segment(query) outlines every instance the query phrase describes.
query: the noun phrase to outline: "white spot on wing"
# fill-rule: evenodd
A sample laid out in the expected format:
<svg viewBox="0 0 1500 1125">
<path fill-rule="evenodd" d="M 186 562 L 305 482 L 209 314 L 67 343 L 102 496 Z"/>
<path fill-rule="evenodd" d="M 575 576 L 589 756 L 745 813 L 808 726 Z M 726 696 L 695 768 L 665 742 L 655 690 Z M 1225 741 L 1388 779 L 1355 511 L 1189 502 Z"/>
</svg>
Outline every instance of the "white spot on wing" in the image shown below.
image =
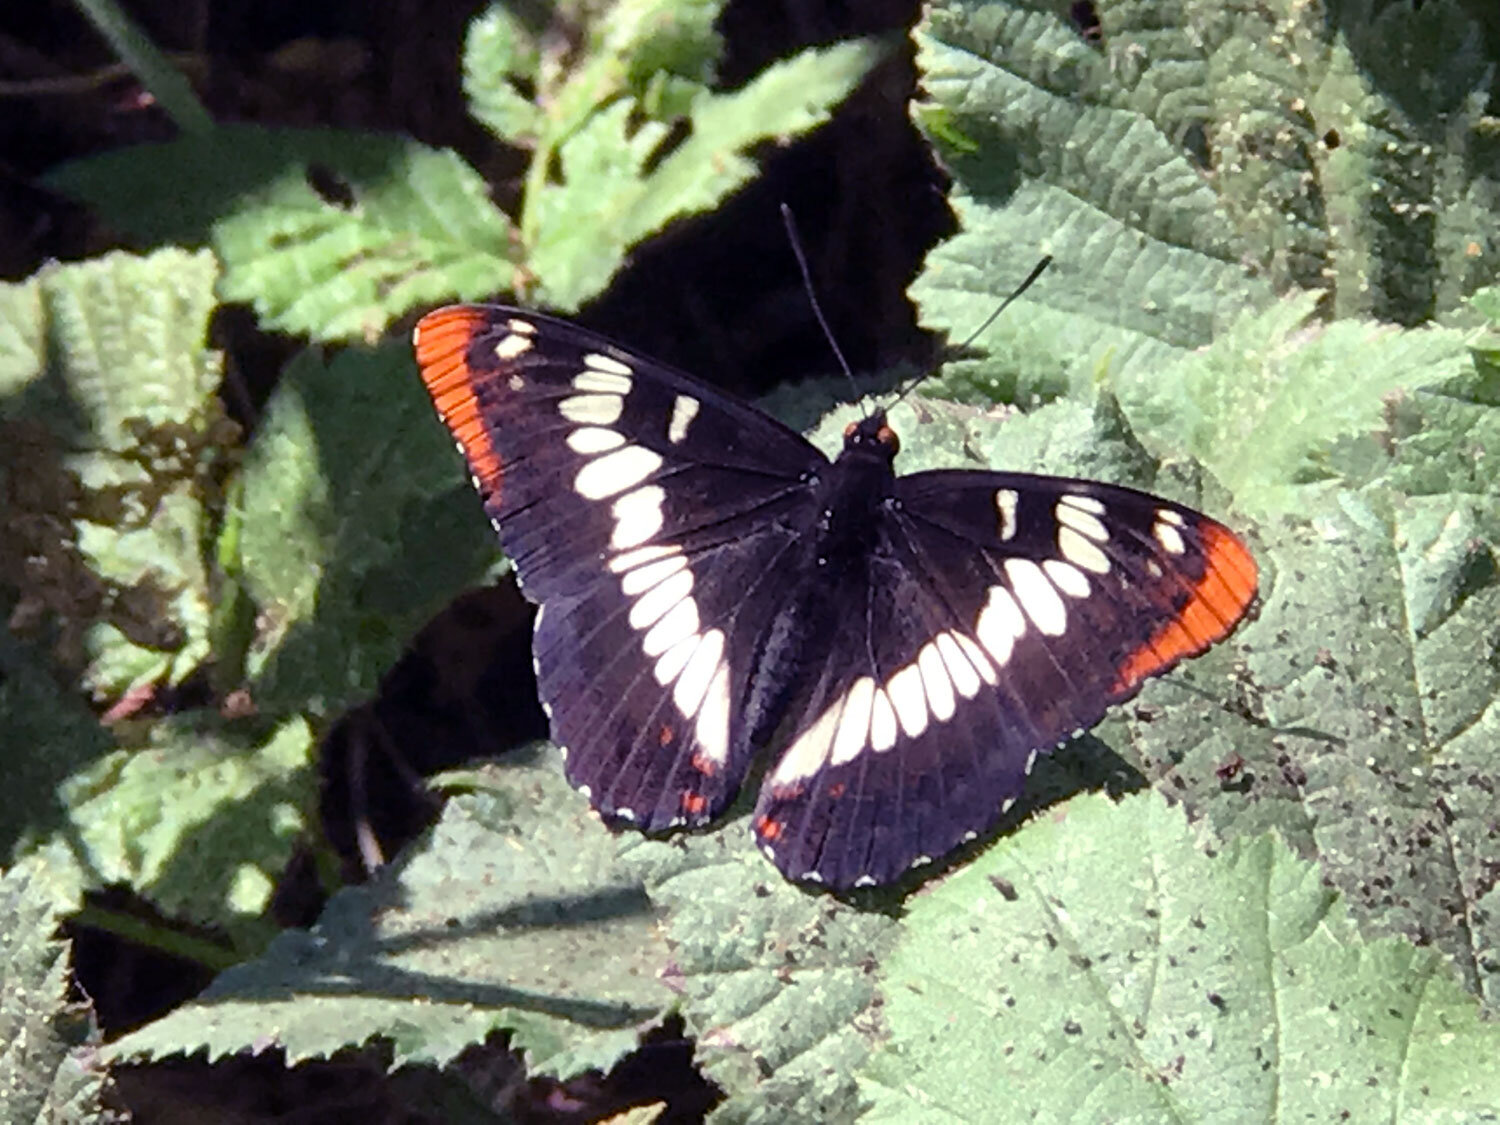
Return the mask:
<svg viewBox="0 0 1500 1125">
<path fill-rule="evenodd" d="M 609 561 L 608 568 L 611 572 L 619 574 L 662 558 L 680 554 L 682 549 L 674 544 L 644 546 L 618 554 Z"/>
<path fill-rule="evenodd" d="M 853 759 L 866 747 L 871 725 L 872 707 L 875 699 L 876 685 L 873 678 L 866 676 L 855 681 L 849 689 L 837 731 L 834 737 L 829 761 L 835 766 L 841 765 Z"/>
<path fill-rule="evenodd" d="M 623 411 L 623 398 L 617 394 L 603 394 L 585 393 L 563 399 L 558 406 L 559 413 L 569 421 L 582 425 L 590 424 L 604 426 L 612 425 L 619 420 Z"/>
<path fill-rule="evenodd" d="M 686 567 L 686 559 L 680 555 L 673 555 L 634 569 L 624 574 L 621 580 L 621 589 L 626 596 L 635 598 Z"/>
<path fill-rule="evenodd" d="M 700 402 L 691 396 L 677 395 L 674 400 L 668 428 L 668 438 L 674 444 L 680 443 L 687 435 L 689 426 L 700 410 Z"/>
<path fill-rule="evenodd" d="M 535 335 L 537 331 L 536 327 L 532 322 L 517 318 L 512 318 L 507 321 L 507 327 L 510 332 L 525 335 Z"/>
<path fill-rule="evenodd" d="M 616 522 L 611 539 L 611 547 L 618 550 L 639 546 L 660 531 L 664 523 L 663 502 L 666 494 L 659 485 L 642 486 L 625 494 L 615 501 L 611 510 Z"/>
<path fill-rule="evenodd" d="M 878 752 L 887 751 L 895 746 L 898 730 L 897 717 L 887 692 L 883 689 L 878 689 L 873 695 L 870 734 L 870 742 L 872 749 Z"/>
<path fill-rule="evenodd" d="M 512 360 L 530 350 L 533 346 L 533 342 L 527 335 L 514 333 L 510 333 L 500 340 L 494 348 L 495 355 L 502 360 Z"/>
<path fill-rule="evenodd" d="M 695 634 L 677 643 L 659 658 L 653 668 L 653 675 L 659 685 L 665 686 L 676 680 L 681 674 L 694 652 L 702 642 L 703 638 Z"/>
<path fill-rule="evenodd" d="M 698 753 L 709 763 L 720 768 L 727 762 L 730 701 L 729 670 L 727 661 L 721 661 L 699 711 L 695 731 L 698 742 Z"/>
<path fill-rule="evenodd" d="M 710 684 L 720 665 L 723 652 L 725 637 L 721 630 L 714 629 L 705 634 L 676 683 L 673 693 L 673 702 L 685 717 L 691 718 L 696 715 L 708 691 Z"/>
<path fill-rule="evenodd" d="M 1001 489 L 996 491 L 995 498 L 996 505 L 999 516 L 999 526 L 1000 538 L 1004 541 L 1010 540 L 1016 534 L 1016 514 L 1019 497 L 1016 491 L 1009 489 Z"/>
<path fill-rule="evenodd" d="M 913 662 L 900 669 L 889 678 L 887 685 L 887 691 L 902 728 L 908 737 L 915 738 L 925 731 L 927 724 L 927 700 L 918 666 Z"/>
<path fill-rule="evenodd" d="M 1156 539 L 1167 552 L 1174 555 L 1182 555 L 1186 549 L 1184 541 L 1177 527 L 1167 522 L 1158 522 L 1154 525 L 1153 532 Z"/>
<path fill-rule="evenodd" d="M 975 631 L 979 642 L 987 651 L 996 664 L 1002 666 L 1008 662 L 1015 643 L 1026 631 L 1025 619 L 1014 597 L 1002 586 L 989 587 L 987 600 L 977 619 Z"/>
<path fill-rule="evenodd" d="M 1036 563 L 1028 559 L 1010 558 L 1005 561 L 1006 574 L 1014 597 L 1043 634 L 1051 636 L 1061 636 L 1067 629 L 1067 612 L 1057 590 Z"/>
<path fill-rule="evenodd" d="M 1105 542 L 1108 538 L 1108 530 L 1096 515 L 1083 511 L 1068 503 L 1060 501 L 1055 508 L 1055 516 L 1059 523 L 1097 542 Z"/>
<path fill-rule="evenodd" d="M 1096 498 L 1080 494 L 1068 493 L 1061 496 L 1061 501 L 1081 511 L 1101 516 L 1105 511 L 1105 505 Z"/>
<path fill-rule="evenodd" d="M 653 451 L 634 445 L 627 446 L 590 461 L 579 470 L 574 481 L 575 491 L 586 499 L 601 500 L 642 483 L 661 467 L 663 459 Z"/>
<path fill-rule="evenodd" d="M 917 660 L 929 711 L 940 722 L 945 722 L 952 718 L 956 711 L 956 702 L 952 684 L 946 666 L 934 642 L 930 642 L 919 651 Z"/>
<path fill-rule="evenodd" d="M 980 689 L 981 683 L 979 674 L 961 649 L 954 635 L 948 632 L 938 634 L 934 642 L 946 668 L 953 686 L 961 696 L 967 699 L 974 698 Z"/>
<path fill-rule="evenodd" d="M 699 616 L 695 600 L 690 597 L 685 597 L 676 603 L 667 614 L 653 625 L 642 640 L 642 646 L 647 656 L 654 658 L 666 652 L 681 641 L 697 633 L 699 629 Z"/>
<path fill-rule="evenodd" d="M 1109 559 L 1097 545 L 1070 526 L 1061 526 L 1058 531 L 1058 546 L 1063 555 L 1070 563 L 1096 574 L 1106 574 L 1110 569 Z"/>
<path fill-rule="evenodd" d="M 583 358 L 586 366 L 596 371 L 627 377 L 631 375 L 632 371 L 628 365 L 612 357 L 599 353 L 588 353 Z"/>
<path fill-rule="evenodd" d="M 1078 567 L 1057 559 L 1047 559 L 1042 563 L 1042 567 L 1048 578 L 1064 593 L 1071 597 L 1079 599 L 1087 597 L 1090 592 L 1090 586 L 1087 578 Z"/>
<path fill-rule="evenodd" d="M 572 382 L 573 387 L 582 392 L 602 393 L 623 396 L 630 391 L 632 383 L 627 374 L 618 374 L 590 369 L 586 369 L 574 378 Z"/>
<path fill-rule="evenodd" d="M 570 432 L 565 440 L 569 448 L 576 453 L 590 456 L 616 449 L 625 444 L 625 438 L 616 431 L 608 428 L 592 426 L 585 426 Z"/>
<path fill-rule="evenodd" d="M 992 687 L 999 682 L 994 666 L 977 643 L 965 633 L 954 630 L 951 635 L 981 678 Z"/>
<path fill-rule="evenodd" d="M 845 696 L 837 698 L 813 723 L 808 729 L 791 742 L 777 764 L 771 778 L 772 788 L 784 790 L 816 775 L 828 761 L 834 738 L 845 703 Z"/>
<path fill-rule="evenodd" d="M 692 573 L 683 569 L 647 592 L 634 603 L 629 612 L 628 623 L 632 629 L 640 631 L 655 623 L 690 596 L 694 583 Z"/>
<path fill-rule="evenodd" d="M 1180 529 L 1185 526 L 1185 519 L 1180 513 L 1174 510 L 1165 508 L 1158 508 L 1156 512 L 1156 516 L 1159 521 L 1170 524 Z"/>
</svg>

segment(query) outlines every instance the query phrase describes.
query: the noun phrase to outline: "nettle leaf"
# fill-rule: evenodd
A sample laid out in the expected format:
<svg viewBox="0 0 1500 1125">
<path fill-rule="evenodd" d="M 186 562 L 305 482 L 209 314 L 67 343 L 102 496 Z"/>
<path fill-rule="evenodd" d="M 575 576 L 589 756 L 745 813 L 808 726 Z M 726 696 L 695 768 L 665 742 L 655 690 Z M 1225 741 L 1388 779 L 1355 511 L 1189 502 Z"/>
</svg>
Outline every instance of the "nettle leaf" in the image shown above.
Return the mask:
<svg viewBox="0 0 1500 1125">
<path fill-rule="evenodd" d="M 329 363 L 314 352 L 301 353 L 285 370 L 245 458 L 236 531 L 238 573 L 259 609 L 258 630 L 247 663 L 259 707 L 331 718 L 372 693 L 409 638 L 457 593 L 481 580 L 496 558 L 498 546 L 462 474 L 450 440 L 433 413 L 404 341 L 369 350 L 346 349 Z"/>
<path fill-rule="evenodd" d="M 726 0 L 618 0 L 610 6 L 593 32 L 600 51 L 623 61 L 627 83 L 632 90 L 642 91 L 645 84 L 661 74 L 675 75 L 701 83 L 711 81 L 724 44 L 715 27 Z"/>
<path fill-rule="evenodd" d="M 0 758 L 5 764 L 5 801 L 0 804 L 0 853 L 9 856 L 24 854 L 40 836 L 56 826 L 64 811 L 55 790 L 71 773 L 94 763 L 114 745 L 80 695 L 63 687 L 36 646 L 24 644 L 7 629 L 0 629 Z M 0 615 L 10 608 L 0 602 Z"/>
<path fill-rule="evenodd" d="M 1382 6 L 1378 17 L 1359 2 L 1231 8 L 1206 0 L 1149 3 L 1127 0 L 1096 4 L 1104 36 L 1102 50 L 1079 36 L 1065 17 L 1018 2 L 948 1 L 932 7 L 916 38 L 930 102 L 915 111 L 951 164 L 962 233 L 934 251 L 912 292 L 925 322 L 960 337 L 983 318 L 971 298 L 996 299 L 1046 251 L 1057 265 L 985 339 L 986 357 L 951 365 L 942 380 L 950 392 L 973 398 L 1026 400 L 1089 388 L 1099 363 L 1139 377 L 1210 341 L 1230 318 L 1268 306 L 1273 288 L 1333 288 L 1326 304 L 1335 312 L 1415 323 L 1458 302 L 1494 274 L 1500 249 L 1486 232 L 1499 199 L 1500 152 L 1479 130 L 1488 74 L 1475 52 L 1478 34 L 1454 3 Z M 1436 62 L 1441 48 L 1456 50 L 1454 66 Z"/>
<path fill-rule="evenodd" d="M 98 696 L 115 697 L 156 683 L 178 683 L 209 655 L 209 576 L 203 549 L 216 464 L 228 426 L 216 395 L 221 357 L 205 348 L 217 269 L 211 254 L 164 250 L 145 258 L 119 253 L 77 265 L 47 267 L 27 286 L 7 288 L 0 310 L 10 316 L 0 333 L 0 369 L 9 388 L 0 447 L 0 481 L 13 514 L 6 546 L 0 549 L 0 583 L 20 594 L 12 622 L 49 621 L 59 626 L 55 653 L 65 666 L 83 666 L 83 683 Z"/>
<path fill-rule="evenodd" d="M 45 866 L 29 864 L 0 875 L 0 1025 L 5 1033 L 0 1055 L 0 1118 L 8 1122 L 90 1123 L 108 1120 L 102 1104 L 108 1078 L 98 1059 L 98 1037 L 89 1003 L 70 997 L 70 944 L 56 936 L 59 923 L 58 896 Z"/>
<path fill-rule="evenodd" d="M 691 100 L 687 137 L 676 141 L 673 127 L 663 120 L 638 121 L 635 100 L 625 97 L 599 108 L 558 147 L 561 182 L 532 180 L 537 195 L 527 200 L 530 265 L 539 280 L 538 300 L 563 310 L 574 309 L 602 289 L 623 263 L 627 249 L 677 218 L 709 209 L 750 180 L 757 168 L 745 151 L 758 142 L 799 135 L 826 121 L 834 105 L 846 97 L 879 57 L 878 49 L 868 43 L 848 43 L 804 52 L 768 68 L 740 90 L 719 94 L 702 87 Z"/>
<path fill-rule="evenodd" d="M 1147 687 L 1134 710 L 1122 752 L 1223 833 L 1277 825 L 1291 842 L 1320 859 L 1329 879 L 1346 894 L 1356 917 L 1373 933 L 1398 933 L 1435 946 L 1452 957 L 1466 983 L 1493 1005 L 1500 994 L 1490 950 L 1500 938 L 1493 916 L 1494 878 L 1500 835 L 1492 814 L 1500 672 L 1490 654 L 1500 650 L 1500 570 L 1493 559 L 1500 536 L 1500 504 L 1495 497 L 1461 493 L 1409 496 L 1376 487 L 1317 497 L 1299 517 L 1260 528 L 1260 555 L 1270 575 L 1261 616 L 1212 657 L 1192 663 L 1177 678 Z"/>
<path fill-rule="evenodd" d="M 1203 852 L 1181 812 L 1152 793 L 1113 803 L 1101 796 L 1084 796 L 1035 821 L 964 870 L 911 901 L 899 943 L 880 968 L 888 1040 L 861 1070 L 861 1088 L 873 1106 L 862 1120 L 1372 1120 L 1434 1121 L 1477 1120 L 1500 1100 L 1499 1029 L 1483 1020 L 1440 953 L 1394 940 L 1362 943 L 1314 865 L 1296 857 L 1272 835 L 1231 843 L 1218 856 Z"/>
<path fill-rule="evenodd" d="M 638 1033 L 661 1015 L 672 999 L 658 978 L 668 959 L 654 913 L 639 880 L 614 861 L 615 841 L 563 779 L 554 754 L 529 763 L 499 766 L 491 790 L 449 801 L 439 824 L 415 847 L 368 885 L 343 889 L 332 898 L 315 930 L 282 933 L 261 958 L 226 971 L 196 1000 L 115 1043 L 112 1059 L 162 1058 L 207 1049 L 210 1061 L 232 1052 L 282 1047 L 290 1063 L 331 1055 L 379 1036 L 392 1041 L 396 1065 L 427 1062 L 440 1066 L 496 1031 L 504 1031 L 536 1070 L 567 1077 L 589 1067 L 606 1067 L 636 1045 Z"/>
<path fill-rule="evenodd" d="M 57 791 L 68 820 L 37 851 L 75 893 L 120 884 L 134 889 L 170 915 L 223 926 L 246 943 L 260 940 L 260 920 L 295 844 L 308 827 L 307 808 L 315 744 L 305 720 L 292 719 L 270 733 L 203 717 L 181 716 L 153 723 L 145 746 L 112 752 L 68 779 Z"/>
<path fill-rule="evenodd" d="M 456 155 L 398 137 L 333 130 L 302 130 L 227 125 L 162 144 L 138 146 L 71 163 L 49 175 L 51 185 L 86 203 L 138 239 L 210 242 L 223 267 L 219 297 L 252 304 L 266 326 L 323 340 L 374 339 L 407 310 L 457 295 L 474 300 L 514 285 L 511 224 L 489 199 L 482 179 Z"/>
<path fill-rule="evenodd" d="M 1309 321 L 1316 298 L 1302 293 L 1242 318 L 1206 347 L 1161 370 L 1120 373 L 1110 383 L 1145 443 L 1194 456 L 1222 482 L 1232 482 L 1239 507 L 1260 515 L 1293 510 L 1306 501 L 1309 485 L 1377 474 L 1389 466 L 1386 450 L 1400 432 L 1391 405 L 1417 389 L 1442 386 L 1474 370 L 1463 333 L 1448 329 L 1403 330 L 1353 318 L 1324 325 Z"/>
<path fill-rule="evenodd" d="M 706 1075 L 725 1090 L 729 1099 L 714 1112 L 716 1122 L 818 1122 L 850 1119 L 859 1104 L 853 1071 L 870 1050 L 879 1028 L 875 970 L 881 956 L 895 938 L 895 919 L 787 883 L 753 846 L 747 820 L 736 817 L 715 831 L 661 843 L 636 835 L 624 836 L 620 856 L 641 874 L 652 899 L 666 910 L 675 971 L 668 981 L 681 993 L 680 1009 L 697 1043 L 696 1055 Z"/>
<path fill-rule="evenodd" d="M 462 61 L 464 91 L 470 113 L 499 138 L 517 144 L 533 144 L 543 126 L 543 110 L 517 87 L 518 81 L 534 87 L 539 77 L 540 54 L 535 39 L 515 12 L 496 3 L 473 19 L 466 32 Z"/>
</svg>

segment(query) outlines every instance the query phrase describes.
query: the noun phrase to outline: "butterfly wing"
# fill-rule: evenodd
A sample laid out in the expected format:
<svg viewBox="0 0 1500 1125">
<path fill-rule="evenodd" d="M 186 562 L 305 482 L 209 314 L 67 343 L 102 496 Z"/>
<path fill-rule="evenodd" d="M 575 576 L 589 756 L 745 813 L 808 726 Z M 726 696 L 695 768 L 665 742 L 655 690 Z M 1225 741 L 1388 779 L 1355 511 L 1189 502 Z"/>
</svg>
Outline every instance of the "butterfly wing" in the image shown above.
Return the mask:
<svg viewBox="0 0 1500 1125">
<path fill-rule="evenodd" d="M 787 749 L 762 787 L 754 825 L 762 846 L 789 877 L 815 879 L 837 887 L 886 882 L 990 828 L 1021 793 L 1036 756 L 1097 722 L 1109 706 L 1132 696 L 1144 681 L 1229 634 L 1244 614 L 1256 592 L 1257 570 L 1248 550 L 1226 527 L 1190 509 L 1141 492 L 1085 481 L 1002 473 L 940 471 L 901 477 L 867 576 L 852 589 L 832 659 L 802 701 Z"/>
<path fill-rule="evenodd" d="M 424 316 L 413 338 L 423 380 L 467 460 L 484 505 L 530 599 L 541 604 L 534 645 L 539 691 L 557 740 L 567 751 L 567 775 L 603 813 L 651 829 L 705 822 L 728 805 L 744 776 L 751 753 L 736 707 L 750 671 L 731 660 L 729 639 L 737 630 L 773 617 L 784 594 L 770 577 L 795 538 L 792 527 L 809 501 L 804 477 L 828 462 L 797 433 L 692 377 L 636 355 L 578 327 L 526 311 L 495 306 L 453 306 Z"/>
</svg>

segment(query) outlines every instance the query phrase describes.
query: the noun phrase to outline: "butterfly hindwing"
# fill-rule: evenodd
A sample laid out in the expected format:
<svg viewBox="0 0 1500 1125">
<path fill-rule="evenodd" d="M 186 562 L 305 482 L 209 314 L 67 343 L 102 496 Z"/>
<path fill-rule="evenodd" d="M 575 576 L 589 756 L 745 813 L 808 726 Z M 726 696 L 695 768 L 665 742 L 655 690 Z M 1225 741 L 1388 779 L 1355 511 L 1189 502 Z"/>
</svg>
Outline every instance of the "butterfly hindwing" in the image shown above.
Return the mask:
<svg viewBox="0 0 1500 1125">
<path fill-rule="evenodd" d="M 640 358 L 572 325 L 517 309 L 457 305 L 431 314 L 418 325 L 415 351 L 430 393 L 468 460 L 476 485 L 529 598 L 541 604 L 534 645 L 539 692 L 567 758 L 568 775 L 603 813 L 652 829 L 709 820 L 733 797 L 749 764 L 738 707 L 748 669 L 734 658 L 733 631 L 774 614 L 776 558 L 788 545 L 787 521 L 806 500 L 803 473 L 826 460 L 797 433 L 685 374 Z"/>
<path fill-rule="evenodd" d="M 897 503 L 887 515 L 872 563 L 821 674 L 802 700 L 786 750 L 763 784 L 754 826 L 762 845 L 786 874 L 839 886 L 887 882 L 989 829 L 1020 794 L 1036 757 L 1099 720 L 1108 706 L 1134 695 L 1143 680 L 1202 650 L 1231 631 L 1255 593 L 1254 561 L 1228 529 L 1189 509 L 1137 491 L 1090 482 L 1015 474 L 948 471 L 897 478 Z"/>
</svg>

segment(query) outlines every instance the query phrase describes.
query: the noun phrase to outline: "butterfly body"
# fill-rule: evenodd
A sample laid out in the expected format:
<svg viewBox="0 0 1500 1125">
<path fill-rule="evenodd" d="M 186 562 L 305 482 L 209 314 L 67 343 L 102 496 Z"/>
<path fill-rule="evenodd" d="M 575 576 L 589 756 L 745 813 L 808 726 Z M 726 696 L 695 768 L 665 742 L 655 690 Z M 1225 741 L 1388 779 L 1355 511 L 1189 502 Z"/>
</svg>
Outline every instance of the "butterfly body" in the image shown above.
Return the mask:
<svg viewBox="0 0 1500 1125">
<path fill-rule="evenodd" d="M 779 752 L 764 776 L 752 825 L 762 847 L 788 876 L 842 887 L 891 881 L 991 827 L 1019 794 L 1036 756 L 1090 726 L 1144 681 L 1228 634 L 1251 604 L 1257 581 L 1254 559 L 1230 531 L 1199 513 L 1155 496 L 1097 482 L 989 471 L 894 472 L 898 443 L 882 411 L 849 426 L 841 454 L 831 462 L 793 430 L 702 382 L 563 322 L 503 306 L 455 306 L 425 316 L 414 340 L 423 379 L 466 458 L 487 510 L 539 615 L 533 645 L 539 688 L 571 779 L 606 817 L 652 831 L 708 823 L 730 804 L 759 753 Z"/>
</svg>

